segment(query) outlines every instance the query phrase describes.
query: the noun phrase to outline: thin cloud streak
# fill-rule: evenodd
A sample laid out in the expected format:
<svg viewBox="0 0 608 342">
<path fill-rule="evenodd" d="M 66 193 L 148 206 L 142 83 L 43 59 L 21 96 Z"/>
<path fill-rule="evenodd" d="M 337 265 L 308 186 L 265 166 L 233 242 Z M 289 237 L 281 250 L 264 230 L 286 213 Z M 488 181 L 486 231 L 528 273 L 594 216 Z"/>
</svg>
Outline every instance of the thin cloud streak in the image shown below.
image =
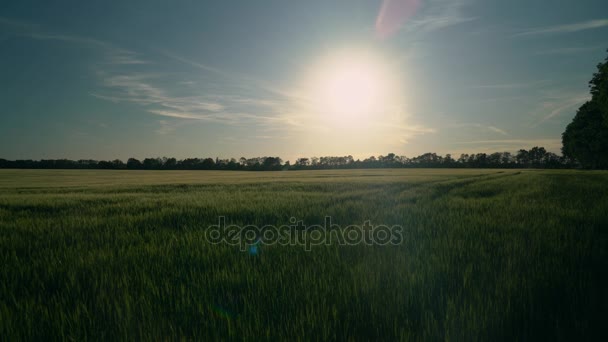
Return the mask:
<svg viewBox="0 0 608 342">
<path fill-rule="evenodd" d="M 487 130 L 488 129 L 496 133 L 498 133 L 502 135 L 508 136 L 509 134 L 505 131 L 494 126 L 487 126 Z"/>
<path fill-rule="evenodd" d="M 427 33 L 443 29 L 452 26 L 473 21 L 477 19 L 476 17 L 466 16 L 464 13 L 464 8 L 472 1 L 462 0 L 455 0 L 451 1 L 441 0 L 430 0 L 427 5 L 424 14 L 421 18 L 414 19 L 407 25 L 404 27 L 410 32 L 416 32 Z"/>
<path fill-rule="evenodd" d="M 586 52 L 597 51 L 601 51 L 605 47 L 597 45 L 599 46 L 585 47 L 565 47 L 545 50 L 536 52 L 535 55 L 569 55 L 582 53 Z"/>
<path fill-rule="evenodd" d="M 271 107 L 278 107 L 280 105 L 269 100 L 261 100 L 233 96 L 223 97 L 219 95 L 211 96 L 170 96 L 162 87 L 152 85 L 152 81 L 158 76 L 147 74 L 138 74 L 124 75 L 120 74 L 102 77 L 105 86 L 110 89 L 114 89 L 115 93 L 110 95 L 93 93 L 92 95 L 102 99 L 117 102 L 129 102 L 144 106 L 149 113 L 173 118 L 199 120 L 228 124 L 241 124 L 245 123 L 252 124 L 269 124 L 273 123 L 290 124 L 290 122 L 281 117 L 265 115 L 256 115 L 235 110 L 241 103 L 254 104 L 260 104 Z"/>
<path fill-rule="evenodd" d="M 488 131 L 500 134 L 505 136 L 509 136 L 509 133 L 508 133 L 504 130 L 492 125 L 485 125 L 478 123 L 462 123 L 460 124 L 456 124 L 450 125 L 451 127 L 462 128 L 468 127 L 471 128 L 476 128 L 481 130 Z"/>
<path fill-rule="evenodd" d="M 483 85 L 476 85 L 470 86 L 467 88 L 474 89 L 516 89 L 536 87 L 542 85 L 546 84 L 550 82 L 549 80 L 540 80 L 538 81 L 527 82 L 517 83 L 491 84 Z"/>
<path fill-rule="evenodd" d="M 514 37 L 519 37 L 540 35 L 551 34 L 570 33 L 593 29 L 596 29 L 608 26 L 608 19 L 599 19 L 597 20 L 590 20 L 588 21 L 570 24 L 559 25 L 541 28 L 534 28 L 515 34 Z"/>
<path fill-rule="evenodd" d="M 39 26 L 31 23 L 12 20 L 0 17 L 0 24 L 9 27 L 14 35 L 39 40 L 49 40 L 60 41 L 77 44 L 86 45 L 92 48 L 100 49 L 104 54 L 106 63 L 117 65 L 147 64 L 148 62 L 137 57 L 137 54 L 129 50 L 123 49 L 109 43 L 96 39 L 74 35 L 60 34 L 42 31 Z"/>
<path fill-rule="evenodd" d="M 387 27 L 379 28 L 379 21 L 383 21 L 386 14 L 382 12 L 394 6 L 397 0 L 385 0 L 382 3 L 375 27 L 368 28 L 374 30 L 377 37 L 381 39 L 386 39 L 396 35 L 400 32 L 407 33 L 407 36 L 419 34 L 428 34 L 452 26 L 474 21 L 479 18 L 464 15 L 464 8 L 472 2 L 472 0 L 434 0 L 426 1 L 424 5 L 417 6 L 412 0 L 401 0 L 401 2 L 412 2 L 407 9 L 400 20 L 392 23 Z M 412 15 L 408 12 L 414 12 L 416 15 Z M 387 3 L 393 6 L 386 6 Z M 398 4 L 400 7 L 404 4 Z M 396 16 L 392 13 L 391 16 Z"/>
<path fill-rule="evenodd" d="M 266 82 L 247 75 L 237 73 L 229 72 L 210 66 L 206 64 L 194 61 L 164 50 L 160 50 L 162 54 L 177 61 L 200 69 L 205 71 L 214 73 L 229 79 L 233 80 L 242 85 L 249 85 L 250 88 L 255 89 L 261 89 L 267 92 L 289 99 L 309 103 L 311 100 L 295 92 L 286 91 L 270 85 Z"/>
<path fill-rule="evenodd" d="M 591 95 L 587 93 L 581 94 L 567 94 L 563 96 L 548 99 L 548 100 L 542 103 L 542 107 L 541 112 L 544 113 L 542 117 L 535 125 L 536 126 L 545 122 L 564 113 L 565 111 L 570 110 L 574 111 L 578 106 L 591 99 Z"/>
</svg>

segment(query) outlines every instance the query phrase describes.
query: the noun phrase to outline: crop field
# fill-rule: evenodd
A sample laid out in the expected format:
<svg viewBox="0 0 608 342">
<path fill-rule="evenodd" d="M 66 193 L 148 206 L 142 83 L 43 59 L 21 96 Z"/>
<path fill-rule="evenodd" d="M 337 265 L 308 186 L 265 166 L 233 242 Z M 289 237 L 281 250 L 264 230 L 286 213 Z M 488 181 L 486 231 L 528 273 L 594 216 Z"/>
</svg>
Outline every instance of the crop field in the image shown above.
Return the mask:
<svg viewBox="0 0 608 342">
<path fill-rule="evenodd" d="M 39 339 L 102 340 L 170 340 L 179 339 L 222 340 L 608 340 L 608 171 L 581 171 L 408 169 L 251 172 L 193 171 L 0 170 L 0 336 L 7 340 Z M 292 224 L 324 225 L 329 217 L 336 233 L 346 231 L 348 225 L 372 224 L 363 233 L 386 227 L 400 236 L 389 243 L 332 239 L 319 240 L 316 233 Z M 211 240 L 210 226 L 220 225 L 222 218 L 228 226 L 287 227 L 302 239 L 283 244 L 240 233 L 238 242 Z"/>
</svg>

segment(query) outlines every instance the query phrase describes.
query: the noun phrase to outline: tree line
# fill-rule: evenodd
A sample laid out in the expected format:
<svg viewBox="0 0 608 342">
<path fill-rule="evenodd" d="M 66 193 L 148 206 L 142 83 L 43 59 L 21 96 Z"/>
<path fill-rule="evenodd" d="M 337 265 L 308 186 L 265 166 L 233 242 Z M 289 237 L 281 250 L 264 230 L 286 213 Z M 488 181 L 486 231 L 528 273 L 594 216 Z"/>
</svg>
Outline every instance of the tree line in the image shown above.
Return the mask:
<svg viewBox="0 0 608 342">
<path fill-rule="evenodd" d="M 129 158 L 126 163 L 119 159 L 108 161 L 56 159 L 30 160 L 10 160 L 0 159 L 0 168 L 9 169 L 112 169 L 151 170 L 232 170 L 255 171 L 300 170 L 331 169 L 397 168 L 571 168 L 579 166 L 573 160 L 547 151 L 542 147 L 534 147 L 529 150 L 521 149 L 515 154 L 508 152 L 462 154 L 456 158 L 449 154 L 443 156 L 435 153 L 427 153 L 411 158 L 390 153 L 386 155 L 373 156 L 363 159 L 356 159 L 351 156 L 334 156 L 299 158 L 292 164 L 288 161 L 284 162 L 280 157 L 264 157 L 232 159 L 208 158 L 188 158 L 179 160 L 175 158 L 147 158 L 140 160 L 133 158 Z"/>
</svg>

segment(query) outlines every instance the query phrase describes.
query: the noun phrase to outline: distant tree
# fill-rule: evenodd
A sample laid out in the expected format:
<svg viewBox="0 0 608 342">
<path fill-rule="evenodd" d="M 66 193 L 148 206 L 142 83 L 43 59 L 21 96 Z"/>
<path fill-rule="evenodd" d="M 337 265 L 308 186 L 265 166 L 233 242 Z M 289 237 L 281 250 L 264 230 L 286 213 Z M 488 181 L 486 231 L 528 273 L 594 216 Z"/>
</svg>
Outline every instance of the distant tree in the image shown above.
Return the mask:
<svg viewBox="0 0 608 342">
<path fill-rule="evenodd" d="M 194 170 L 198 168 L 198 166 L 200 163 L 201 162 L 199 158 L 187 158 L 182 161 L 178 162 L 180 168 L 183 169 L 190 170 Z"/>
<path fill-rule="evenodd" d="M 486 157 L 488 158 L 487 159 L 489 166 L 494 167 L 498 167 L 501 165 L 501 161 L 502 153 L 500 152 L 495 152 Z"/>
<path fill-rule="evenodd" d="M 298 158 L 295 163 L 295 166 L 300 167 L 306 167 L 310 165 L 310 161 L 309 158 Z"/>
<path fill-rule="evenodd" d="M 545 162 L 545 157 L 547 153 L 547 152 L 544 147 L 536 147 L 538 146 L 534 147 L 528 151 L 529 162 L 535 167 L 541 167 Z"/>
<path fill-rule="evenodd" d="M 109 161 L 100 161 L 97 163 L 97 167 L 101 169 L 113 169 L 114 167 L 113 163 Z"/>
<path fill-rule="evenodd" d="M 177 161 L 176 158 L 164 158 L 163 161 L 163 168 L 171 170 L 176 169 L 177 165 Z"/>
<path fill-rule="evenodd" d="M 141 169 L 142 167 L 142 163 L 137 159 L 133 158 L 129 158 L 127 162 L 127 168 L 130 169 Z"/>
<path fill-rule="evenodd" d="M 466 165 L 468 164 L 469 156 L 468 154 L 463 154 L 465 153 L 461 154 L 457 161 L 457 163 L 462 165 Z"/>
<path fill-rule="evenodd" d="M 413 158 L 411 160 L 412 163 L 420 167 L 433 167 L 438 166 L 442 163 L 443 159 L 443 157 L 439 156 L 435 153 L 425 153 L 421 155 Z"/>
<path fill-rule="evenodd" d="M 397 156 L 393 153 L 389 153 L 387 156 L 383 157 L 379 157 L 379 159 L 382 163 L 384 167 L 393 167 L 396 161 L 395 158 Z"/>
<path fill-rule="evenodd" d="M 513 163 L 513 157 L 511 153 L 509 152 L 503 152 L 502 155 L 501 160 L 501 164 L 504 165 L 508 165 Z"/>
<path fill-rule="evenodd" d="M 452 158 L 451 154 L 446 154 L 444 158 L 443 157 L 443 162 L 446 166 L 450 166 L 454 164 L 455 162 L 456 161 Z"/>
<path fill-rule="evenodd" d="M 530 161 L 529 155 L 528 151 L 524 149 L 520 149 L 517 153 L 516 157 L 515 158 L 517 162 L 517 164 L 521 167 L 526 167 L 529 165 Z"/>
<path fill-rule="evenodd" d="M 161 169 L 163 164 L 163 160 L 160 158 L 145 158 L 143 162 L 142 161 L 143 168 L 148 170 Z"/>
<path fill-rule="evenodd" d="M 211 158 L 206 158 L 199 164 L 201 169 L 209 170 L 214 168 L 215 167 L 215 163 L 213 159 Z"/>
<path fill-rule="evenodd" d="M 121 160 L 120 159 L 116 159 L 112 161 L 111 162 L 111 168 L 114 169 L 124 169 L 126 168 L 126 164 Z"/>
<path fill-rule="evenodd" d="M 561 158 L 555 154 L 548 151 L 544 158 L 543 166 L 547 168 L 559 168 L 563 167 L 563 163 Z"/>
<path fill-rule="evenodd" d="M 239 170 L 241 166 L 240 164 L 235 158 L 231 158 L 228 163 L 227 165 L 227 169 L 230 170 Z"/>
<path fill-rule="evenodd" d="M 93 169 L 97 167 L 98 163 L 96 160 L 85 160 L 81 159 L 76 162 L 77 166 L 77 168 L 82 169 Z"/>
<path fill-rule="evenodd" d="M 266 170 L 280 170 L 282 166 L 282 160 L 278 157 L 266 157 L 263 162 L 263 169 Z"/>
</svg>

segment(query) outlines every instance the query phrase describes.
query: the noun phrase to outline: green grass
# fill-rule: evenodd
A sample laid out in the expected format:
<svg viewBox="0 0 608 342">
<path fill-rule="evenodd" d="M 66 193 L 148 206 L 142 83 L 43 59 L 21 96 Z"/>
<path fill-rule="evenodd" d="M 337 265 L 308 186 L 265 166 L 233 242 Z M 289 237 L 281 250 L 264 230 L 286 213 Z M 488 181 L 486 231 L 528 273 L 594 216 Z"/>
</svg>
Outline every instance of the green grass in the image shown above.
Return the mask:
<svg viewBox="0 0 608 342">
<path fill-rule="evenodd" d="M 357 170 L 293 172 L 131 171 L 0 170 L 0 337 L 9 340 L 36 339 L 199 339 L 270 340 L 298 338 L 308 340 L 606 340 L 608 316 L 608 172 L 509 170 L 419 170 Z M 209 244 L 204 231 L 221 216 L 236 224 L 287 224 L 292 216 L 310 224 L 320 224 L 328 215 L 336 225 L 371 223 L 403 226 L 404 239 L 401 245 L 313 246 L 310 252 L 299 246 L 262 245 L 258 256 L 240 251 L 238 246 Z"/>
</svg>

